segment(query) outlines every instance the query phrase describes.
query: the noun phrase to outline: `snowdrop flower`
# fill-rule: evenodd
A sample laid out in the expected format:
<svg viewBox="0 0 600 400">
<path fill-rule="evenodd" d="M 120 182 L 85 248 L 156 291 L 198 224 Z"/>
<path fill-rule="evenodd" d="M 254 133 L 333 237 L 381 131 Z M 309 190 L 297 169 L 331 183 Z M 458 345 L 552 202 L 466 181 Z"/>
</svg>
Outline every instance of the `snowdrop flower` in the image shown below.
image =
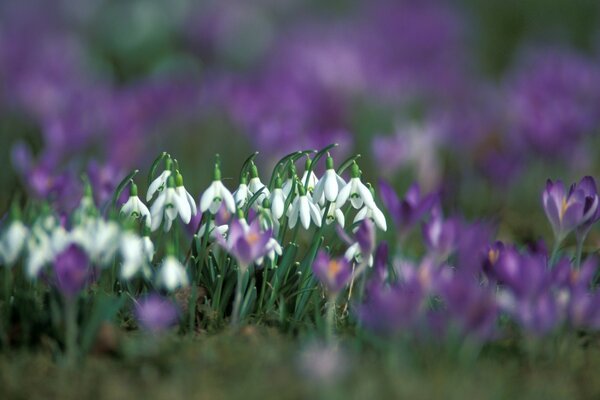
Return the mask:
<svg viewBox="0 0 600 400">
<path fill-rule="evenodd" d="M 256 165 L 253 162 L 251 165 L 251 178 L 248 185 L 249 191 L 254 195 L 260 191 L 262 193 L 258 197 L 256 202 L 261 205 L 265 198 L 268 198 L 270 195 L 268 188 L 262 183 L 259 177 Z"/>
<path fill-rule="evenodd" d="M 161 225 L 164 218 L 164 231 L 168 232 L 171 228 L 173 222 L 179 214 L 184 223 L 189 223 L 191 219 L 191 215 L 192 211 L 189 202 L 186 198 L 182 198 L 175 188 L 175 180 L 173 177 L 169 177 L 167 184 L 167 188 L 161 192 L 151 207 L 151 216 L 152 222 L 151 227 L 152 231 L 156 231 Z"/>
<path fill-rule="evenodd" d="M 314 188 L 313 197 L 315 201 L 322 205 L 324 201 L 335 202 L 338 196 L 340 189 L 346 185 L 346 182 L 335 172 L 333 165 L 333 158 L 328 155 L 326 162 L 326 171 Z"/>
<path fill-rule="evenodd" d="M 142 241 L 143 253 L 147 259 L 148 263 L 151 263 L 154 257 L 155 251 L 155 247 L 149 236 L 146 231 L 146 234 L 142 237 Z"/>
<path fill-rule="evenodd" d="M 230 213 L 234 213 L 236 209 L 236 204 L 233 196 L 229 190 L 225 187 L 221 181 L 221 173 L 218 165 L 215 165 L 214 179 L 209 187 L 203 194 L 200 201 L 200 212 L 210 211 L 213 215 L 217 213 L 222 203 L 224 203 L 227 209 Z"/>
<path fill-rule="evenodd" d="M 248 201 L 251 196 L 251 194 L 247 184 L 247 176 L 242 176 L 240 184 L 238 188 L 234 193 L 233 196 L 237 207 L 240 208 Z"/>
<path fill-rule="evenodd" d="M 126 203 L 121 208 L 120 212 L 129 218 L 140 219 L 145 219 L 145 223 L 149 228 L 151 225 L 151 217 L 150 212 L 146 205 L 139 199 L 137 185 L 131 181 L 130 196 Z"/>
<path fill-rule="evenodd" d="M 344 258 L 349 261 L 355 261 L 360 264 L 361 264 L 363 260 L 363 256 L 361 250 L 360 243 L 356 242 L 349 247 L 344 254 Z M 372 266 L 374 261 L 372 253 L 369 257 L 367 264 L 368 266 Z"/>
<path fill-rule="evenodd" d="M 334 221 L 338 221 L 336 222 L 343 228 L 345 225 L 345 217 L 343 213 L 340 209 L 336 207 L 336 203 L 334 202 L 329 205 L 328 209 L 327 206 L 321 210 L 321 215 L 323 216 L 327 210 L 327 215 L 325 221 L 328 226 Z"/>
<path fill-rule="evenodd" d="M 290 163 L 288 171 L 288 178 L 284 183 L 282 187 L 283 195 L 284 193 L 285 199 L 289 197 L 292 191 L 292 190 L 296 185 L 298 177 L 297 176 L 297 171 L 295 165 L 292 163 Z M 297 195 L 297 188 L 295 188 L 295 192 Z"/>
<path fill-rule="evenodd" d="M 341 208 L 349 198 L 352 205 L 355 209 L 360 209 L 364 204 L 368 207 L 372 209 L 376 207 L 373 197 L 368 187 L 361 182 L 360 177 L 361 173 L 356 162 L 352 166 L 351 177 L 350 181 L 340 190 L 337 200 L 338 206 Z"/>
<path fill-rule="evenodd" d="M 309 228 L 311 219 L 317 227 L 321 227 L 321 214 L 318 208 L 307 196 L 304 186 L 298 183 L 299 192 L 299 196 L 295 198 L 290 209 L 289 210 L 287 216 L 289 220 L 289 227 L 294 229 L 299 218 L 304 230 Z"/>
<path fill-rule="evenodd" d="M 37 277 L 42 268 L 51 262 L 54 258 L 54 253 L 52 249 L 50 237 L 43 229 L 34 227 L 31 234 L 27 240 L 26 245 L 26 249 L 27 257 L 25 261 L 25 269 L 28 276 L 33 279 Z"/>
<path fill-rule="evenodd" d="M 270 238 L 266 245 L 268 249 L 267 254 L 263 257 L 256 261 L 256 264 L 260 266 L 264 263 L 264 259 L 266 258 L 274 262 L 276 256 L 281 256 L 282 254 L 282 248 L 278 241 L 274 238 Z"/>
<path fill-rule="evenodd" d="M 218 225 L 218 226 L 211 220 L 209 224 L 208 223 L 209 234 L 212 238 L 216 238 L 218 234 L 219 235 L 224 238 L 227 234 L 229 226 L 226 224 L 222 225 Z M 204 236 L 205 233 L 207 228 L 207 224 L 203 224 L 200 228 L 198 232 L 198 236 L 200 237 Z"/>
<path fill-rule="evenodd" d="M 131 232 L 127 232 L 122 235 L 120 242 L 120 252 L 123 262 L 121 266 L 120 273 L 121 279 L 128 280 L 130 279 L 140 272 L 142 272 L 144 276 L 148 277 L 150 272 L 148 268 L 148 255 L 147 255 L 143 238 Z"/>
<path fill-rule="evenodd" d="M 285 207 L 285 196 L 282 187 L 281 177 L 277 176 L 275 182 L 275 188 L 270 196 L 271 214 L 274 220 L 279 220 L 283 216 Z"/>
<path fill-rule="evenodd" d="M 90 220 L 85 223 L 74 228 L 69 236 L 69 240 L 77 244 L 86 250 L 92 263 L 99 266 L 106 266 L 111 263 L 118 249 L 121 234 L 119 225 L 112 221 L 106 221 L 100 218 L 94 220 Z"/>
<path fill-rule="evenodd" d="M 169 291 L 173 291 L 178 288 L 188 286 L 189 282 L 188 276 L 184 266 L 172 255 L 170 255 L 165 258 L 156 278 L 157 285 Z"/>
<path fill-rule="evenodd" d="M 305 170 L 300 181 L 303 186 L 304 184 L 309 193 L 313 193 L 318 182 L 318 179 L 314 172 L 315 171 L 310 170 L 312 161 L 308 157 L 305 164 Z"/>
<path fill-rule="evenodd" d="M 6 266 L 12 266 L 24 249 L 29 232 L 28 228 L 19 220 L 14 220 L 3 233 L 0 239 L 0 261 Z"/>
<path fill-rule="evenodd" d="M 197 208 L 196 203 L 194 199 L 186 189 L 184 188 L 182 175 L 177 170 L 175 179 L 176 185 L 175 190 L 180 199 L 182 209 L 178 210 L 182 220 L 186 225 L 190 223 L 192 217 L 197 214 Z"/>
<path fill-rule="evenodd" d="M 168 157 L 165 162 L 165 170 L 156 178 L 151 183 L 148 188 L 146 199 L 147 202 L 150 202 L 156 192 L 163 191 L 167 183 L 168 179 L 172 174 L 171 170 L 172 166 L 172 160 Z"/>
<path fill-rule="evenodd" d="M 376 208 L 370 208 L 366 206 L 359 210 L 354 219 L 353 222 L 354 223 L 364 220 L 366 217 L 374 221 L 376 226 L 383 231 L 387 231 L 387 225 L 385 217 L 383 213 L 379 208 L 375 207 Z"/>
</svg>

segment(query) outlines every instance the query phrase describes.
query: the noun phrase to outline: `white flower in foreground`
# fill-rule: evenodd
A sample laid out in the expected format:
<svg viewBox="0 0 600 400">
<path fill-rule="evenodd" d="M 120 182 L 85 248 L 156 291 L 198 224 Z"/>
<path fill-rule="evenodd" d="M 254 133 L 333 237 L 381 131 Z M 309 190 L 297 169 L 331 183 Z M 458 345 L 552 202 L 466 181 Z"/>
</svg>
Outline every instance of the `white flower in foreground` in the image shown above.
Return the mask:
<svg viewBox="0 0 600 400">
<path fill-rule="evenodd" d="M 350 181 L 340 190 L 337 200 L 338 207 L 342 207 L 349 198 L 354 209 L 360 209 L 364 204 L 370 208 L 377 208 L 372 195 L 368 187 L 361 182 L 360 177 L 360 171 L 356 162 L 352 166 L 351 177 Z"/>
<path fill-rule="evenodd" d="M 192 217 L 197 214 L 197 208 L 196 203 L 194 199 L 188 191 L 184 188 L 182 175 L 177 171 L 175 179 L 176 186 L 175 190 L 181 201 L 180 205 L 179 214 L 182 220 L 186 225 L 190 223 Z"/>
<path fill-rule="evenodd" d="M 169 291 L 173 291 L 178 288 L 188 286 L 189 282 L 188 276 L 184 266 L 173 256 L 170 255 L 165 258 L 156 278 L 157 285 Z"/>
<path fill-rule="evenodd" d="M 250 199 L 251 195 L 250 191 L 247 184 L 247 180 L 246 176 L 242 176 L 240 184 L 238 188 L 233 194 L 234 200 L 237 207 L 240 208 Z"/>
<path fill-rule="evenodd" d="M 308 157 L 305 164 L 305 170 L 300 181 L 301 184 L 306 187 L 308 192 L 313 193 L 318 182 L 318 178 L 312 170 L 310 170 L 312 161 Z"/>
<path fill-rule="evenodd" d="M 119 225 L 113 221 L 106 221 L 100 218 L 87 221 L 83 224 L 76 227 L 72 230 L 69 236 L 69 241 L 79 245 L 85 250 L 93 264 L 103 267 L 111 264 L 118 249 L 121 233 Z"/>
<path fill-rule="evenodd" d="M 308 229 L 310 225 L 311 219 L 317 227 L 321 227 L 321 214 L 318 208 L 308 197 L 303 186 L 298 184 L 300 194 L 294 200 L 289 210 L 287 215 L 289 222 L 289 227 L 294 228 L 299 218 L 304 229 Z"/>
<path fill-rule="evenodd" d="M 252 195 L 254 195 L 260 192 L 260 194 L 257 199 L 255 204 L 262 204 L 263 200 L 271 195 L 267 187 L 263 184 L 258 175 L 258 172 L 255 164 L 252 162 L 251 171 L 251 178 L 248 185 L 249 190 Z"/>
<path fill-rule="evenodd" d="M 363 260 L 363 256 L 362 255 L 360 246 L 358 242 L 353 244 L 349 247 L 348 248 L 345 253 L 344 256 L 348 261 L 355 261 L 360 264 Z M 373 255 L 370 255 L 367 264 L 368 266 L 372 266 L 374 261 Z"/>
<path fill-rule="evenodd" d="M 204 212 L 208 210 L 212 214 L 216 214 L 218 211 L 223 202 L 230 213 L 234 213 L 236 209 L 236 206 L 234 198 L 230 191 L 225 187 L 221 181 L 221 172 L 217 164 L 215 168 L 214 180 L 208 188 L 203 194 L 200 201 L 200 211 Z"/>
<path fill-rule="evenodd" d="M 269 259 L 273 262 L 275 259 L 276 255 L 281 256 L 282 254 L 282 248 L 278 241 L 274 238 L 270 238 L 266 245 L 267 248 L 269 249 L 266 255 L 257 260 L 256 263 L 259 266 L 263 264 L 265 258 Z"/>
<path fill-rule="evenodd" d="M 151 225 L 151 215 L 149 210 L 146 205 L 142 202 L 138 196 L 138 191 L 137 186 L 132 181 L 130 191 L 130 196 L 126 203 L 125 202 L 120 211 L 120 212 L 125 215 L 129 218 L 138 219 L 145 219 L 145 223 L 149 228 Z"/>
<path fill-rule="evenodd" d="M 153 243 L 148 235 L 144 235 L 142 239 L 143 253 L 146 257 L 148 263 L 151 263 L 154 257 L 155 251 L 155 247 Z"/>
<path fill-rule="evenodd" d="M 331 202 L 335 202 L 341 189 L 347 184 L 336 172 L 333 167 L 333 158 L 328 155 L 326 163 L 327 170 L 316 185 L 313 194 L 313 199 L 320 204 L 324 204 L 324 200 Z"/>
<path fill-rule="evenodd" d="M 345 225 L 345 217 L 343 213 L 340 209 L 336 207 L 336 202 L 330 203 L 328 210 L 327 211 L 327 215 L 325 221 L 328 226 L 334 221 L 338 221 L 336 222 L 343 228 Z M 321 211 L 321 215 L 323 216 L 327 208 L 323 208 Z"/>
<path fill-rule="evenodd" d="M 214 222 L 211 220 L 208 226 L 209 232 L 210 237 L 215 238 L 216 238 L 216 234 L 226 238 L 227 231 L 228 233 L 229 226 L 226 224 L 216 226 Z M 206 232 L 207 226 L 207 224 L 203 224 L 200 228 L 198 232 L 198 237 L 203 237 Z"/>
<path fill-rule="evenodd" d="M 275 179 L 275 187 L 272 192 L 269 198 L 270 206 L 271 216 L 275 221 L 279 221 L 283 215 L 285 211 L 285 204 L 286 198 L 284 192 L 282 188 L 282 180 L 278 174 Z"/>
<path fill-rule="evenodd" d="M 164 219 L 164 231 L 168 232 L 171 228 L 173 222 L 179 214 L 184 223 L 189 223 L 191 219 L 191 215 L 192 211 L 189 203 L 187 199 L 182 197 L 177 191 L 175 187 L 175 181 L 173 177 L 169 177 L 167 184 L 167 188 L 161 192 L 151 207 L 151 215 L 152 221 L 151 230 L 155 231 L 160 227 Z"/>
<path fill-rule="evenodd" d="M 146 252 L 143 238 L 131 232 L 127 232 L 122 235 L 120 243 L 120 253 L 123 261 L 121 266 L 120 273 L 121 279 L 128 280 L 132 278 L 140 272 L 146 277 L 149 277 L 150 273 L 148 266 L 148 256 Z"/>
<path fill-rule="evenodd" d="M 149 186 L 146 198 L 146 202 L 150 202 L 156 192 L 164 190 L 167 183 L 168 178 L 170 177 L 172 173 L 169 167 L 164 171 L 156 178 L 154 180 Z M 170 165 L 170 161 L 166 163 Z"/>
<path fill-rule="evenodd" d="M 22 252 L 24 248 L 29 232 L 28 228 L 19 220 L 14 220 L 3 233 L 0 239 L 0 261 L 6 266 L 12 266 L 16 261 Z"/>
<path fill-rule="evenodd" d="M 364 220 L 365 218 L 369 218 L 374 221 L 375 225 L 384 232 L 387 231 L 387 225 L 385 217 L 383 213 L 378 207 L 372 208 L 366 206 L 359 210 L 354 219 L 354 223 Z"/>
<path fill-rule="evenodd" d="M 30 234 L 26 242 L 26 252 L 27 256 L 25 260 L 25 270 L 28 276 L 33 279 L 38 276 L 42 268 L 51 262 L 54 257 L 54 253 L 50 234 L 41 225 L 36 223 L 32 229 Z"/>
</svg>

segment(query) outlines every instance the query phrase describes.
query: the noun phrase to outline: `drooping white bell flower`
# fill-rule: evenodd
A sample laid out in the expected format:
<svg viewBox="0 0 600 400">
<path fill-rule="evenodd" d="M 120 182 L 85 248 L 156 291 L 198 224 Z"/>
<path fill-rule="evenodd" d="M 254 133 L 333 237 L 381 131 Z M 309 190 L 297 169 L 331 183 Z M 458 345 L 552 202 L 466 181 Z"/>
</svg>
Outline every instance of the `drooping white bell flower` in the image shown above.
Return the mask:
<svg viewBox="0 0 600 400">
<path fill-rule="evenodd" d="M 180 205 L 179 214 L 182 220 L 186 225 L 190 223 L 192 217 L 194 217 L 197 213 L 197 208 L 196 203 L 194 199 L 191 195 L 185 188 L 183 184 L 183 178 L 181 174 L 177 170 L 175 180 L 176 186 L 175 190 L 180 199 Z"/>
<path fill-rule="evenodd" d="M 269 199 L 271 207 L 271 215 L 275 220 L 279 220 L 283 216 L 285 209 L 285 197 L 284 192 L 282 188 L 282 183 L 281 179 L 278 175 L 275 180 L 275 187 L 272 192 Z"/>
<path fill-rule="evenodd" d="M 230 213 L 234 213 L 236 209 L 236 204 L 233 196 L 229 190 L 225 187 L 221 181 L 221 174 L 218 165 L 215 166 L 214 180 L 203 194 L 200 201 L 200 211 L 204 212 L 208 210 L 212 214 L 216 214 L 218 211 L 223 202 Z"/>
<path fill-rule="evenodd" d="M 29 229 L 19 220 L 15 220 L 11 222 L 3 233 L 0 239 L 0 262 L 6 266 L 12 266 L 21 254 L 25 246 L 26 241 L 29 234 Z"/>
<path fill-rule="evenodd" d="M 360 264 L 363 262 L 363 256 L 361 252 L 360 244 L 357 242 L 348 247 L 348 248 L 344 254 L 344 257 L 349 261 L 355 261 Z M 373 266 L 374 258 L 372 253 L 367 261 L 367 266 Z"/>
<path fill-rule="evenodd" d="M 148 188 L 146 199 L 147 202 L 150 202 L 156 192 L 159 192 L 165 189 L 168 179 L 172 174 L 170 168 L 165 169 L 159 176 L 152 181 Z"/>
<path fill-rule="evenodd" d="M 359 210 L 354 219 L 353 223 L 355 223 L 364 220 L 365 218 L 369 218 L 374 221 L 375 225 L 384 232 L 387 231 L 387 225 L 385 217 L 382 211 L 378 207 L 372 208 L 365 206 Z"/>
<path fill-rule="evenodd" d="M 27 239 L 26 244 L 26 252 L 27 256 L 25 260 L 25 270 L 27 274 L 31 279 L 35 279 L 39 274 L 43 267 L 49 264 L 54 258 L 54 254 L 50 235 L 41 225 L 36 223 L 31 229 L 31 233 Z"/>
<path fill-rule="evenodd" d="M 70 242 L 77 244 L 85 250 L 93 264 L 100 267 L 104 267 L 111 265 L 119 247 L 121 233 L 119 225 L 113 221 L 107 221 L 101 218 L 87 221 L 83 224 L 77 226 L 71 231 L 69 236 Z"/>
<path fill-rule="evenodd" d="M 144 219 L 147 227 L 151 227 L 151 215 L 149 210 L 147 206 L 142 202 L 138 196 L 138 189 L 136 184 L 132 182 L 130 189 L 130 196 L 128 200 L 123 205 L 120 212 L 129 218 L 138 219 Z"/>
<path fill-rule="evenodd" d="M 251 165 L 251 178 L 248 184 L 248 187 L 251 194 L 254 195 L 260 192 L 260 194 L 256 200 L 255 204 L 262 204 L 263 200 L 271 195 L 268 189 L 262 182 L 259 177 L 256 165 L 253 162 Z"/>
<path fill-rule="evenodd" d="M 327 215 L 325 221 L 328 226 L 335 221 L 343 228 L 345 225 L 345 218 L 344 214 L 340 209 L 336 207 L 336 202 L 330 203 L 328 210 L 327 211 Z M 323 216 L 327 208 L 323 208 L 321 211 L 321 215 Z"/>
<path fill-rule="evenodd" d="M 175 185 L 175 181 L 173 177 L 169 177 L 167 184 L 167 188 L 162 191 L 150 208 L 152 221 L 151 230 L 155 231 L 160 227 L 164 219 L 164 231 L 168 232 L 171 228 L 173 222 L 177 217 L 179 215 L 184 223 L 189 223 L 191 219 L 191 212 L 190 205 L 186 199 L 181 197 L 176 190 Z"/>
<path fill-rule="evenodd" d="M 316 185 L 313 194 L 313 199 L 321 205 L 326 201 L 335 202 L 341 189 L 347 184 L 336 172 L 333 166 L 333 158 L 328 155 L 326 163 L 326 171 Z"/>
<path fill-rule="evenodd" d="M 149 236 L 145 233 L 142 239 L 143 252 L 147 259 L 148 263 L 151 263 L 154 257 L 155 253 L 155 247 Z"/>
<path fill-rule="evenodd" d="M 272 262 L 274 261 L 276 256 L 281 256 L 282 254 L 282 248 L 278 241 L 274 238 L 270 238 L 266 245 L 267 248 L 269 249 L 267 253 L 264 257 L 262 257 L 256 261 L 256 264 L 260 266 L 264 263 L 265 258 L 271 260 Z"/>
<path fill-rule="evenodd" d="M 243 207 L 250 198 L 251 197 L 251 193 L 248 187 L 247 182 L 247 176 L 242 176 L 239 187 L 233 194 L 236 206 L 239 208 Z"/>
<path fill-rule="evenodd" d="M 338 207 L 342 207 L 349 198 L 352 205 L 355 209 L 360 209 L 363 205 L 363 204 L 370 208 L 377 208 L 372 195 L 368 187 L 360 181 L 360 176 L 361 174 L 357 164 L 355 162 L 352 166 L 351 177 L 350 181 L 340 190 L 337 200 Z"/>
<path fill-rule="evenodd" d="M 321 227 L 321 214 L 318 208 L 307 195 L 303 185 L 298 184 L 299 194 L 293 201 L 287 215 L 290 228 L 294 228 L 299 218 L 304 229 L 309 229 L 311 219 L 317 227 Z"/>
<path fill-rule="evenodd" d="M 312 194 L 318 182 L 318 178 L 314 172 L 311 168 L 312 161 L 308 157 L 305 163 L 305 170 L 300 180 L 301 184 L 304 185 L 308 192 Z"/>
<path fill-rule="evenodd" d="M 156 277 L 156 285 L 171 292 L 181 287 L 185 287 L 189 285 L 189 279 L 185 267 L 181 264 L 177 258 L 172 255 L 168 255 L 164 260 L 160 269 Z"/>
<path fill-rule="evenodd" d="M 120 275 L 122 279 L 127 280 L 131 279 L 140 272 L 146 277 L 150 277 L 150 272 L 148 264 L 148 256 L 146 252 L 143 238 L 132 232 L 126 232 L 121 236 L 120 245 L 120 252 L 122 260 Z"/>
</svg>

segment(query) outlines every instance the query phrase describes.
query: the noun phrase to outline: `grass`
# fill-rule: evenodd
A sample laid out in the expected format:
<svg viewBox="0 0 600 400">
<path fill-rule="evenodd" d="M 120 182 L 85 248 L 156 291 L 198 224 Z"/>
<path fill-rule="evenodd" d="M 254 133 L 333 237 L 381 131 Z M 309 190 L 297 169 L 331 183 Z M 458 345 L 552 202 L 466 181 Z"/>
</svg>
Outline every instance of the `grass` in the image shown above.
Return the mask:
<svg viewBox="0 0 600 400">
<path fill-rule="evenodd" d="M 434 398 L 457 399 L 496 399 L 519 398 L 530 399 L 599 398 L 600 390 L 597 374 L 600 369 L 600 346 L 596 339 L 583 344 L 582 339 L 570 338 L 564 342 L 560 351 L 535 350 L 535 356 L 530 356 L 511 345 L 497 344 L 486 348 L 474 359 L 465 359 L 431 347 L 422 346 L 418 349 L 402 346 L 395 350 L 378 351 L 372 348 L 357 348 L 357 341 L 351 340 L 338 344 L 343 351 L 344 373 L 337 379 L 324 384 L 302 372 L 299 360 L 310 339 L 283 335 L 272 329 L 248 327 L 237 333 L 202 334 L 192 338 L 173 335 L 160 339 L 142 337 L 136 334 L 123 334 L 113 352 L 91 355 L 78 369 L 65 369 L 53 358 L 49 349 L 17 350 L 0 355 L 0 398 L 5 399 L 136 399 L 230 399 L 234 398 L 253 399 L 344 399 L 387 398 L 430 399 Z"/>
</svg>

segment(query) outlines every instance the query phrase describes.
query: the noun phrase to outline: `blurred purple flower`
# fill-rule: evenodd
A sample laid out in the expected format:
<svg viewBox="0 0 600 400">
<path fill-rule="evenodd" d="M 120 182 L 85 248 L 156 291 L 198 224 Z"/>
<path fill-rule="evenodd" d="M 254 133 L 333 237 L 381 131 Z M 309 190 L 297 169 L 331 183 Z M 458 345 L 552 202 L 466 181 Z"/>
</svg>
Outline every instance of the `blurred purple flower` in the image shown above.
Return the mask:
<svg viewBox="0 0 600 400">
<path fill-rule="evenodd" d="M 138 322 L 143 329 L 154 334 L 162 332 L 177 324 L 179 319 L 179 313 L 177 307 L 172 301 L 157 294 L 151 294 L 146 297 L 137 301 L 135 308 L 135 315 Z"/>
<path fill-rule="evenodd" d="M 272 233 L 270 230 L 262 232 L 259 219 L 255 218 L 249 225 L 235 217 L 230 224 L 227 235 L 227 240 L 220 235 L 216 235 L 217 242 L 227 251 L 236 258 L 242 268 L 247 267 L 261 258 L 265 256 L 270 249 L 267 244 L 272 237 Z"/>
<path fill-rule="evenodd" d="M 429 250 L 435 254 L 441 259 L 447 258 L 456 248 L 460 232 L 460 227 L 459 222 L 456 218 L 444 219 L 442 213 L 440 206 L 437 206 L 432 209 L 430 220 L 423 224 L 423 236 L 425 243 Z"/>
<path fill-rule="evenodd" d="M 529 57 L 519 65 L 508 83 L 508 98 L 507 102 L 510 106 L 510 115 L 518 138 L 543 155 L 569 157 L 584 137 L 593 133 L 593 129 L 600 125 L 600 69 L 597 62 L 576 53 L 559 49 L 551 49 L 528 53 Z"/>
<path fill-rule="evenodd" d="M 324 285 L 328 292 L 332 295 L 339 293 L 350 281 L 352 274 L 352 267 L 349 261 L 343 257 L 339 258 L 331 258 L 325 251 L 321 250 L 314 261 L 312 267 L 312 271 L 319 281 Z"/>
<path fill-rule="evenodd" d="M 415 183 L 410 186 L 403 199 L 399 199 L 394 189 L 384 181 L 380 181 L 380 192 L 381 198 L 385 206 L 391 215 L 395 223 L 398 230 L 403 234 L 407 233 L 411 229 L 429 212 L 439 197 L 433 193 L 423 197 L 422 198 L 419 185 Z"/>
<path fill-rule="evenodd" d="M 54 272 L 56 279 L 56 285 L 58 289 L 66 298 L 71 299 L 77 296 L 85 287 L 88 283 L 91 276 L 90 260 L 84 250 L 79 246 L 72 244 L 56 256 L 54 262 Z"/>
</svg>

